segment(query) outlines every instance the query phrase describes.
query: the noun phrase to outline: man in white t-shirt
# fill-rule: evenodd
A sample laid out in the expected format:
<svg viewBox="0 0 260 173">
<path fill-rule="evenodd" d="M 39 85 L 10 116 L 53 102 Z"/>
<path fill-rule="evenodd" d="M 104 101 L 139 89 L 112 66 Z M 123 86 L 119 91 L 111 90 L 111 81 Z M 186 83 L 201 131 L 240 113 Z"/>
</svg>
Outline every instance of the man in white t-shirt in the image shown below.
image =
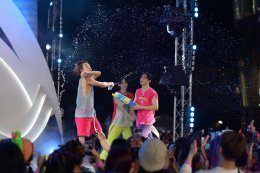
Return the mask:
<svg viewBox="0 0 260 173">
<path fill-rule="evenodd" d="M 246 142 L 244 137 L 240 134 L 236 132 L 232 131 L 226 131 L 221 135 L 220 142 L 218 150 L 218 154 L 219 158 L 218 166 L 212 169 L 208 170 L 200 170 L 195 173 L 243 173 L 236 165 L 236 161 L 241 157 L 246 148 Z M 191 145 L 190 150 L 185 162 L 181 168 L 180 173 L 191 173 L 192 171 L 192 160 L 195 155 L 196 155 L 197 151 L 197 143 L 195 140 Z"/>
</svg>

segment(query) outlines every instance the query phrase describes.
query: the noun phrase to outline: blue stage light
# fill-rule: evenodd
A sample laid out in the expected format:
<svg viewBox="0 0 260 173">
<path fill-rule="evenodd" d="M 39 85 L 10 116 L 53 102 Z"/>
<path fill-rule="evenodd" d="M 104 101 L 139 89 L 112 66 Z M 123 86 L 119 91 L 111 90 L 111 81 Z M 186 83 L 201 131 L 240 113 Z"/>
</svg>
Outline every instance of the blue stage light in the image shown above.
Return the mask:
<svg viewBox="0 0 260 173">
<path fill-rule="evenodd" d="M 63 62 L 62 61 L 60 58 L 56 61 L 59 63 Z"/>
<path fill-rule="evenodd" d="M 51 45 L 50 44 L 46 44 L 46 50 L 50 50 L 51 49 Z"/>
<path fill-rule="evenodd" d="M 194 127 L 194 123 L 190 123 L 190 127 L 193 128 Z"/>
<path fill-rule="evenodd" d="M 198 12 L 195 12 L 194 15 L 194 17 L 198 18 L 197 17 L 199 16 Z"/>
</svg>

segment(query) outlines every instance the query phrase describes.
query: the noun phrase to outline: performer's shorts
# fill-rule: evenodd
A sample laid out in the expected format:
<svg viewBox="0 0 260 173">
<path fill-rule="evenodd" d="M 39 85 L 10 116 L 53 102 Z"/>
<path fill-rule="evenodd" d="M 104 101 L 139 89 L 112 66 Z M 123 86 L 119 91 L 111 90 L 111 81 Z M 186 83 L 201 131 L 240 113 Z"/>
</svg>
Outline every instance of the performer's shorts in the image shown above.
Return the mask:
<svg viewBox="0 0 260 173">
<path fill-rule="evenodd" d="M 93 134 L 96 134 L 98 132 L 102 132 L 102 128 L 98 120 L 96 119 L 98 118 L 94 118 L 76 117 L 75 120 L 77 128 L 77 135 L 79 136 L 83 136 L 88 137 Z"/>
</svg>

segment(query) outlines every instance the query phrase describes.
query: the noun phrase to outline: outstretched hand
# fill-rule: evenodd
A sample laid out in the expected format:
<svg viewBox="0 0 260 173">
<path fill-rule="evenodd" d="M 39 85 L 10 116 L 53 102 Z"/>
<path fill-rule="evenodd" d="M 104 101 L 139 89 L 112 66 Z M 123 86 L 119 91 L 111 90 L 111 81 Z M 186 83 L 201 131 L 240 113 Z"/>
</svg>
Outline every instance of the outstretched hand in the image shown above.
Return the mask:
<svg viewBox="0 0 260 173">
<path fill-rule="evenodd" d="M 207 143 L 210 136 L 208 134 L 204 139 L 201 144 L 201 149 L 205 149 L 204 148 Z"/>
<path fill-rule="evenodd" d="M 133 105 L 133 109 L 135 110 L 139 110 L 140 108 L 140 104 L 139 106 L 136 102 L 134 107 Z"/>
<path fill-rule="evenodd" d="M 44 156 L 40 154 L 39 154 L 37 158 L 37 164 L 38 170 L 41 170 L 45 162 L 45 156 Z"/>
<path fill-rule="evenodd" d="M 115 84 L 113 83 L 115 82 L 109 82 L 107 83 L 108 87 L 109 88 L 113 88 Z"/>
<path fill-rule="evenodd" d="M 254 120 L 252 120 L 248 126 L 247 130 L 251 133 L 254 134 L 256 131 L 256 129 L 254 125 Z"/>
<path fill-rule="evenodd" d="M 100 160 L 100 155 L 97 150 L 93 147 L 89 150 L 93 156 L 98 160 Z"/>
<path fill-rule="evenodd" d="M 189 154 L 192 158 L 195 156 L 198 150 L 197 146 L 197 142 L 198 141 L 194 140 L 191 145 L 190 147 Z"/>
</svg>

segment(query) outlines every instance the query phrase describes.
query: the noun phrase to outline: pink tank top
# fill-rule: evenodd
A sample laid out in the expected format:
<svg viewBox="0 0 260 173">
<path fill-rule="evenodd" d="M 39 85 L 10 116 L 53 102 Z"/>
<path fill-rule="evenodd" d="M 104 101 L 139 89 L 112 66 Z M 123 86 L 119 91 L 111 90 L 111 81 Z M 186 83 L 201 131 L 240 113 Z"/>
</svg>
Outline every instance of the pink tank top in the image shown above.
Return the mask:
<svg viewBox="0 0 260 173">
<path fill-rule="evenodd" d="M 148 90 L 144 91 L 140 88 L 141 89 L 137 89 L 135 95 L 135 100 L 138 105 L 145 106 L 151 106 L 152 104 L 152 99 L 155 97 L 158 101 L 158 95 L 154 89 L 150 88 Z M 155 121 L 154 114 L 155 116 L 155 111 L 153 110 L 138 110 L 137 114 L 136 125 L 138 128 L 140 124 L 148 125 L 152 125 Z"/>
</svg>

